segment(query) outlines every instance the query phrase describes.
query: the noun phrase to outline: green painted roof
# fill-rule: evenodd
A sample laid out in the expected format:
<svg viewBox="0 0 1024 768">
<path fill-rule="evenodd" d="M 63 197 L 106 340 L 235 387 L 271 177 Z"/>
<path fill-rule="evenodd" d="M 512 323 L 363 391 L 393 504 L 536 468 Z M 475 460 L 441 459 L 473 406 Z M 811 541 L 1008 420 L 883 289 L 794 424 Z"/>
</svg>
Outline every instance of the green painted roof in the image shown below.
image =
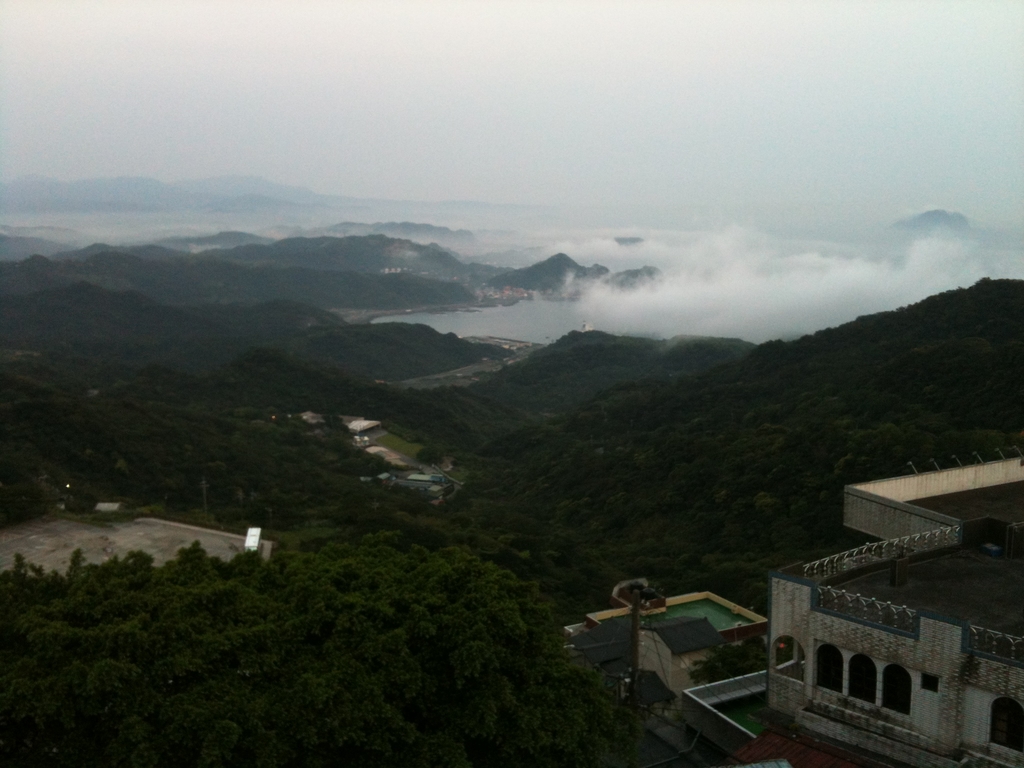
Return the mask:
<svg viewBox="0 0 1024 768">
<path fill-rule="evenodd" d="M 685 616 L 699 618 L 707 618 L 714 628 L 719 631 L 734 627 L 738 624 L 748 625 L 755 622 L 741 614 L 733 613 L 731 609 L 707 598 L 697 600 L 668 606 L 665 612 L 652 614 L 645 617 L 648 622 L 656 622 Z"/>
<path fill-rule="evenodd" d="M 766 702 L 762 696 L 751 696 L 714 707 L 718 711 L 756 736 L 764 730 L 763 725 L 751 719 L 750 715 L 766 707 Z"/>
</svg>

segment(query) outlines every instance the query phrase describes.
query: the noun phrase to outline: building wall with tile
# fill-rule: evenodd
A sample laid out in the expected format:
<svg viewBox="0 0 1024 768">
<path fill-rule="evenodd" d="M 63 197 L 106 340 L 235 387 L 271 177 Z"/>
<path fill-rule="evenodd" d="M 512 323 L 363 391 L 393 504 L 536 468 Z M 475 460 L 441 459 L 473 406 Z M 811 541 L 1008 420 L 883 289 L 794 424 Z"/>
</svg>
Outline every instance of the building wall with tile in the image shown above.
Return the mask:
<svg viewBox="0 0 1024 768">
<path fill-rule="evenodd" d="M 897 501 L 852 487 L 847 487 L 844 492 L 844 527 L 886 540 L 934 530 L 941 527 L 957 525 L 957 519 L 901 501 Z"/>
<path fill-rule="evenodd" d="M 921 612 L 913 635 L 811 607 L 816 585 L 808 580 L 774 574 L 771 580 L 770 630 L 773 650 L 780 637 L 791 637 L 802 646 L 807 658 L 802 681 L 785 676 L 784 671 L 770 665 L 768 700 L 771 708 L 788 715 L 809 729 L 917 765 L 944 766 L 962 749 L 998 763 L 1007 755 L 1015 756 L 1016 765 L 1024 765 L 1024 753 L 989 744 L 991 703 L 999 696 L 1008 696 L 1024 704 L 1024 668 L 964 652 L 965 627 L 961 623 Z M 898 664 L 911 675 L 911 702 L 909 715 L 881 706 L 884 668 L 889 664 Z M 842 693 L 818 686 L 816 678 L 817 649 L 826 643 L 835 646 L 841 653 L 845 667 Z M 849 662 L 858 653 L 873 660 L 876 671 L 875 701 L 868 702 L 849 695 Z M 927 690 L 922 675 L 938 677 L 938 691 Z"/>
</svg>

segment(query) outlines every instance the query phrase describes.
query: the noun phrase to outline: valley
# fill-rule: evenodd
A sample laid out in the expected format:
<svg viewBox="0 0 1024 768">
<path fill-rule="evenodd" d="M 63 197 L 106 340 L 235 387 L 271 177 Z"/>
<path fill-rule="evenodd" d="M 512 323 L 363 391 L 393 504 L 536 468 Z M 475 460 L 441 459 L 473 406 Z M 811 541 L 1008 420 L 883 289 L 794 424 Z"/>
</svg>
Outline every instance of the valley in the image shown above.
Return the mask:
<svg viewBox="0 0 1024 768">
<path fill-rule="evenodd" d="M 414 249 L 380 235 L 347 235 L 342 243 L 319 239 L 316 266 L 301 266 L 314 243 L 271 246 L 260 241 L 180 255 L 155 246 L 103 247 L 0 264 L 0 533 L 3 578 L 21 579 L 33 563 L 95 578 L 120 568 L 158 574 L 190 562 L 241 585 L 244 556 L 232 559 L 248 529 L 259 528 L 272 556 L 266 567 L 322 567 L 340 556 L 351 561 L 455 557 L 530 587 L 552 633 L 605 603 L 609 587 L 642 573 L 661 594 L 714 594 L 753 615 L 767 614 L 767 578 L 771 571 L 859 544 L 863 539 L 842 525 L 842 489 L 866 478 L 893 477 L 930 464 L 944 469 L 957 455 L 996 461 L 1021 442 L 1024 356 L 1024 281 L 991 279 L 788 341 L 753 344 L 742 339 L 689 335 L 658 339 L 552 326 L 547 310 L 571 315 L 580 281 L 602 281 L 606 273 L 555 257 L 509 273 L 510 291 L 530 291 L 515 303 L 488 309 L 496 278 L 457 272 L 450 252 Z M 751 645 L 722 656 L 718 677 L 759 669 L 762 651 Z M 388 272 L 398 251 L 425 271 Z M 522 318 L 494 334 L 487 312 Z M 189 525 L 208 548 L 187 547 Z M 462 322 L 461 333 L 441 332 L 452 316 Z M 593 718 L 604 718 L 606 704 L 594 703 Z M 448 276 L 429 273 L 440 263 Z"/>
</svg>

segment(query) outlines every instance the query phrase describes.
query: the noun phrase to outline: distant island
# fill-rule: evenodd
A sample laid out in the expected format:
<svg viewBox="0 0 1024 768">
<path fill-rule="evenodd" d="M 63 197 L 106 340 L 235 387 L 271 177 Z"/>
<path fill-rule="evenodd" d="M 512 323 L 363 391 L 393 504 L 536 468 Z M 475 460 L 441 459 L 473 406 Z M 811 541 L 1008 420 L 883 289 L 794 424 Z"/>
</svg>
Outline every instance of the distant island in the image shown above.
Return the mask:
<svg viewBox="0 0 1024 768">
<path fill-rule="evenodd" d="M 631 236 L 629 237 L 615 237 L 614 239 L 617 244 L 624 246 L 635 245 L 644 242 L 644 239 L 641 237 Z"/>
<path fill-rule="evenodd" d="M 968 219 L 962 214 L 939 209 L 935 209 L 898 221 L 893 226 L 899 229 L 923 232 L 929 232 L 938 230 L 959 231 L 966 231 L 971 229 Z"/>
</svg>

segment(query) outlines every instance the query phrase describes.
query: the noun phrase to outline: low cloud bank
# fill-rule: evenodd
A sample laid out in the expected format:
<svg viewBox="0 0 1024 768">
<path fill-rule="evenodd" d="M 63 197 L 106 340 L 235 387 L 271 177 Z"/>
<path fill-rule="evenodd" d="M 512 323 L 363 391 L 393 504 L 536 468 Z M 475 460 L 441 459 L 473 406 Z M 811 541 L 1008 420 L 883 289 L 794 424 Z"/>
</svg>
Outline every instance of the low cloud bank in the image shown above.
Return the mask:
<svg viewBox="0 0 1024 768">
<path fill-rule="evenodd" d="M 651 238 L 626 249 L 607 238 L 558 244 L 580 262 L 600 261 L 616 271 L 649 263 L 665 272 L 661 281 L 628 291 L 597 283 L 582 294 L 578 311 L 598 329 L 614 333 L 668 337 L 679 334 L 738 337 L 756 342 L 777 338 L 791 338 L 848 321 L 865 314 L 898 308 L 942 291 L 969 285 L 984 277 L 1024 278 L 1024 252 L 989 249 L 972 240 L 949 238 L 924 238 L 871 251 L 841 244 L 805 244 L 773 240 L 737 228 L 714 233 Z"/>
</svg>

